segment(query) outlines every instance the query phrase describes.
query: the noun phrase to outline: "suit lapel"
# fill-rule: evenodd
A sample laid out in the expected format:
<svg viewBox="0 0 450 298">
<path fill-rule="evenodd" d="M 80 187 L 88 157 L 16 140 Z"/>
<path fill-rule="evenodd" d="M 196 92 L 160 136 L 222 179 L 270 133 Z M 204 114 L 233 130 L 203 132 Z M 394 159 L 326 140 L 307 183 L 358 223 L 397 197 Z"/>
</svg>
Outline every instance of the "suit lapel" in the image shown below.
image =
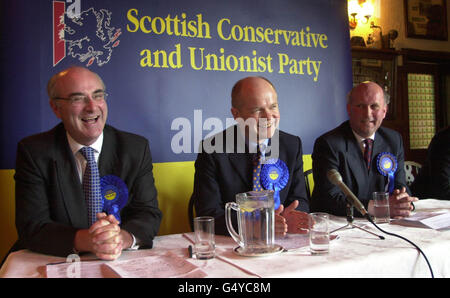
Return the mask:
<svg viewBox="0 0 450 298">
<path fill-rule="evenodd" d="M 234 130 L 233 135 L 233 142 L 227 142 L 225 137 L 225 152 L 229 152 L 227 155 L 231 165 L 234 169 L 237 174 L 245 185 L 251 185 L 252 179 L 251 175 L 253 168 L 252 164 L 250 160 L 252 156 L 248 153 L 248 148 L 245 144 L 243 137 L 238 128 L 236 124 L 235 126 L 229 128 L 226 130 L 232 129 Z"/>
<path fill-rule="evenodd" d="M 68 216 L 74 227 L 88 227 L 87 207 L 84 198 L 84 194 L 82 190 L 82 185 L 80 181 L 76 167 L 74 158 L 67 140 L 66 133 L 62 125 L 57 128 L 55 136 L 54 165 L 61 195 L 65 205 Z"/>
<path fill-rule="evenodd" d="M 251 162 L 249 160 L 249 154 L 243 153 L 230 153 L 232 154 L 228 154 L 229 161 L 236 172 L 245 185 L 250 185 L 251 183 L 251 174 L 253 169 L 252 166 Z"/>
<path fill-rule="evenodd" d="M 105 126 L 104 133 L 102 148 L 99 158 L 99 169 L 100 177 L 111 174 L 116 174 L 114 175 L 120 174 L 119 169 L 114 168 L 121 163 L 117 162 L 117 156 L 115 150 L 111 150 L 111 148 L 117 148 L 116 140 L 114 134 L 112 130 L 109 126 Z"/>
<path fill-rule="evenodd" d="M 387 146 L 382 136 L 377 132 L 375 136 L 374 144 L 373 149 L 372 162 L 372 166 L 377 166 L 376 164 L 378 155 L 384 151 L 386 150 Z"/>
<path fill-rule="evenodd" d="M 347 150 L 346 155 L 347 163 L 354 179 L 352 180 L 357 184 L 353 186 L 356 190 L 357 196 L 360 197 L 361 195 L 360 191 L 368 188 L 368 184 L 369 174 L 366 165 L 364 161 L 362 152 L 360 147 L 349 125 L 347 130 L 346 128 L 345 135 L 346 148 Z"/>
</svg>

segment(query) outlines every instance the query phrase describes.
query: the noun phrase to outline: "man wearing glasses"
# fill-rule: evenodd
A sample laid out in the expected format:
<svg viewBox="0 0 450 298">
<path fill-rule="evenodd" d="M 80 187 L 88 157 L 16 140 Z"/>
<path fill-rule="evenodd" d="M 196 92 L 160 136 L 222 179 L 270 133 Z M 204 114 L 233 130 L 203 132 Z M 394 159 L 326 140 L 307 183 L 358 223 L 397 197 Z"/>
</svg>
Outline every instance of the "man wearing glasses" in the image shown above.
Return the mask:
<svg viewBox="0 0 450 298">
<path fill-rule="evenodd" d="M 49 81 L 47 88 L 50 106 L 55 114 L 62 122 L 49 131 L 28 137 L 18 143 L 15 179 L 16 183 L 16 223 L 19 239 L 12 250 L 27 248 L 41 253 L 64 256 L 77 252 L 91 252 L 101 259 L 112 260 L 120 256 L 123 249 L 141 247 L 151 247 L 153 238 L 158 232 L 162 215 L 158 207 L 157 196 L 152 171 L 152 160 L 148 141 L 143 137 L 120 131 L 106 124 L 108 110 L 104 83 L 98 75 L 85 68 L 79 67 L 72 67 L 53 76 Z M 104 203 L 98 204 L 104 194 L 98 194 L 106 182 L 106 187 L 114 186 L 111 199 L 118 198 L 126 199 L 116 216 L 103 210 Z"/>
</svg>

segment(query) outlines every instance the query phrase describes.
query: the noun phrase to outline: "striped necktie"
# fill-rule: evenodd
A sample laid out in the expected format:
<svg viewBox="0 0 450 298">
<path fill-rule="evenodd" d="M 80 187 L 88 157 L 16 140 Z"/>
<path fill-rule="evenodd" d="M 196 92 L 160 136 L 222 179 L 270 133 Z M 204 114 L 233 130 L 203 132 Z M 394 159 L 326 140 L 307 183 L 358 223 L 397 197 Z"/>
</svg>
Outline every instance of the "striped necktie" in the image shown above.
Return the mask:
<svg viewBox="0 0 450 298">
<path fill-rule="evenodd" d="M 83 178 L 83 190 L 88 208 L 88 216 L 89 226 L 90 226 L 97 221 L 96 214 L 102 211 L 103 207 L 103 203 L 101 194 L 100 179 L 98 167 L 94 155 L 94 149 L 90 147 L 84 147 L 80 149 L 81 153 L 87 161 L 86 167 Z"/>
<path fill-rule="evenodd" d="M 370 167 L 372 156 L 373 144 L 373 140 L 369 138 L 368 138 L 363 141 L 365 145 L 364 155 L 364 159 L 366 163 L 367 168 L 370 169 Z"/>
<path fill-rule="evenodd" d="M 258 151 L 256 155 L 254 156 L 253 165 L 253 180 L 252 178 L 253 184 L 253 191 L 262 191 L 263 189 L 260 182 L 261 162 L 261 152 L 259 149 L 259 145 L 258 147 Z"/>
</svg>

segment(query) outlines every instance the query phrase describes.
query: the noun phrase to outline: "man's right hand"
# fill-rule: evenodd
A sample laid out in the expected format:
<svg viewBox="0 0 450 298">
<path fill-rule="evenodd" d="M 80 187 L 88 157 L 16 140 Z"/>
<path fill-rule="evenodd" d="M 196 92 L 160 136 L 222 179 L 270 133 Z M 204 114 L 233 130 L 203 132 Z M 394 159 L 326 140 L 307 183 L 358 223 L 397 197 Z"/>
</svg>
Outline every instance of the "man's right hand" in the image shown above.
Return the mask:
<svg viewBox="0 0 450 298">
<path fill-rule="evenodd" d="M 123 241 L 120 233 L 121 231 L 118 220 L 112 215 L 107 215 L 104 213 L 98 213 L 97 218 L 98 220 L 88 229 L 79 230 L 76 234 L 75 239 L 75 249 L 81 252 L 87 251 L 95 254 L 99 258 L 105 260 L 115 260 L 120 256 L 123 248 Z"/>
</svg>

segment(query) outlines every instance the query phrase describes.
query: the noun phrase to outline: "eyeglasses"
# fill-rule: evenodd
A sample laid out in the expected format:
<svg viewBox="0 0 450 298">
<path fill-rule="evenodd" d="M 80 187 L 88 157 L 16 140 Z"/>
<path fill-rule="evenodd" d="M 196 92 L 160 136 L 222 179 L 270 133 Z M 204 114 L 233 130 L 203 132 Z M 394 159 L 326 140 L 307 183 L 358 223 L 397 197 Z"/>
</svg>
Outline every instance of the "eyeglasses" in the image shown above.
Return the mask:
<svg viewBox="0 0 450 298">
<path fill-rule="evenodd" d="M 85 103 L 88 103 L 89 99 L 89 96 L 84 94 L 75 94 L 66 98 L 60 97 L 55 97 L 52 99 L 59 100 L 65 100 L 69 101 L 72 105 L 77 106 L 81 105 Z M 108 95 L 105 91 L 95 91 L 90 97 L 94 102 L 99 103 L 106 99 Z"/>
</svg>

